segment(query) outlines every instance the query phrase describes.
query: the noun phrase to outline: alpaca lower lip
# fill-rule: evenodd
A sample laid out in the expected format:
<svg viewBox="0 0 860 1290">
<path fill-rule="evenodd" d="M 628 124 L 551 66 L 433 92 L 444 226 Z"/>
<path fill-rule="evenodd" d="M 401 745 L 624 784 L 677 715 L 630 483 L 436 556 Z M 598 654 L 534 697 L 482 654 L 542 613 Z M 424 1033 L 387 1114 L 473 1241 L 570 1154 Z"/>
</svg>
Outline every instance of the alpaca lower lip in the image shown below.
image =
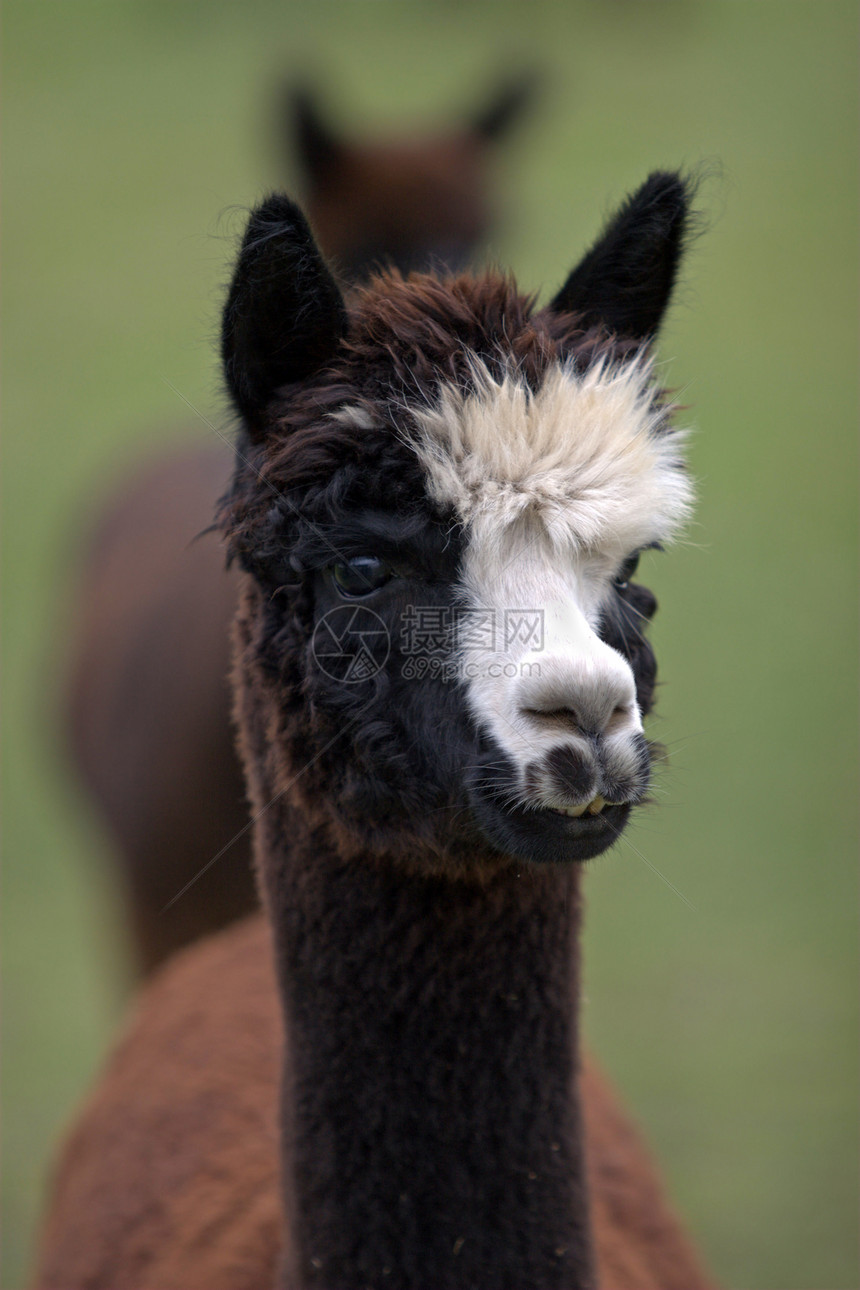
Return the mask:
<svg viewBox="0 0 860 1290">
<path fill-rule="evenodd" d="M 630 803 L 614 804 L 597 797 L 580 807 L 566 808 L 510 806 L 503 796 L 476 792 L 471 798 L 472 811 L 481 830 L 497 848 L 510 855 L 538 863 L 562 863 L 593 858 L 613 845 L 622 831 L 630 812 Z"/>
</svg>

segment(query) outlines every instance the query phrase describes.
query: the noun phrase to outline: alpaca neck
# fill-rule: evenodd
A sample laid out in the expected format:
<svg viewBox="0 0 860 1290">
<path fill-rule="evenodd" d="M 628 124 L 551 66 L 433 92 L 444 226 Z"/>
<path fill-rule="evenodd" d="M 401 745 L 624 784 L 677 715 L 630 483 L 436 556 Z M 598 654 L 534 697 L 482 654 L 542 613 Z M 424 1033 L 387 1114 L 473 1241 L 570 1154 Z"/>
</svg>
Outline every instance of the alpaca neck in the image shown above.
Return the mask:
<svg viewBox="0 0 860 1290">
<path fill-rule="evenodd" d="M 294 852 L 284 858 L 270 887 L 288 1039 L 284 1097 L 284 1179 L 294 1267 L 284 1269 L 283 1286 L 335 1290 L 390 1287 L 394 1290 L 524 1290 L 583 1290 L 593 1285 L 579 1109 L 576 1102 L 578 889 L 575 871 L 506 872 L 485 885 L 406 875 L 401 869 Z"/>
</svg>

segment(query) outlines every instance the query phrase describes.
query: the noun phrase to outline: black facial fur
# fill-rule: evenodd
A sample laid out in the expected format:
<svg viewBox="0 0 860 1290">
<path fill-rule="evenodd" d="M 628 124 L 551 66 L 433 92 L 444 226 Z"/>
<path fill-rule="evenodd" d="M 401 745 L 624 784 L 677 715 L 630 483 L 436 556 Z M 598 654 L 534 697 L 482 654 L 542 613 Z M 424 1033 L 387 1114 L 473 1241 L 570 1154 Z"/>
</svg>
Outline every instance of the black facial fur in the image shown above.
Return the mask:
<svg viewBox="0 0 860 1290">
<path fill-rule="evenodd" d="M 405 509 L 394 513 L 342 510 L 336 499 L 348 494 L 343 480 L 332 480 L 331 496 L 300 517 L 281 511 L 279 539 L 272 538 L 268 564 L 255 569 L 265 593 L 267 623 L 262 661 L 287 694 L 302 695 L 309 709 L 301 723 L 296 757 L 324 747 L 340 731 L 347 731 L 305 776 L 308 792 L 323 792 L 344 828 L 375 850 L 396 850 L 417 837 L 459 853 L 476 844 L 475 824 L 498 850 L 541 862 L 589 858 L 614 842 L 629 814 L 629 807 L 607 808 L 599 819 L 572 823 L 512 809 L 517 774 L 502 748 L 478 730 L 468 713 L 462 683 L 453 668 L 452 640 L 416 661 L 409 647 L 407 624 L 413 607 L 440 611 L 444 622 L 454 622 L 456 586 L 465 535 L 451 516 L 443 517 L 415 494 L 406 502 L 406 472 L 412 466 L 416 493 L 422 484 L 415 465 L 405 456 L 400 477 Z M 391 564 L 395 576 L 359 602 L 384 624 L 387 650 L 369 676 L 346 682 L 313 644 L 326 617 L 348 603 L 328 574 L 334 560 L 371 552 Z M 641 709 L 647 713 L 653 701 L 656 661 L 644 634 L 645 620 L 656 607 L 649 591 L 631 584 L 622 592 L 610 592 L 600 635 L 631 663 Z M 337 627 L 344 657 L 356 657 L 362 648 L 361 616 L 352 631 Z M 647 750 L 642 743 L 642 773 L 647 781 Z M 582 773 L 594 776 L 593 762 Z"/>
<path fill-rule="evenodd" d="M 656 658 L 646 635 L 647 625 L 658 609 L 656 598 L 650 590 L 642 585 L 630 582 L 607 599 L 602 612 L 599 634 L 604 641 L 618 651 L 629 662 L 636 682 L 637 702 L 643 715 L 648 715 L 653 707 L 657 668 Z"/>
</svg>

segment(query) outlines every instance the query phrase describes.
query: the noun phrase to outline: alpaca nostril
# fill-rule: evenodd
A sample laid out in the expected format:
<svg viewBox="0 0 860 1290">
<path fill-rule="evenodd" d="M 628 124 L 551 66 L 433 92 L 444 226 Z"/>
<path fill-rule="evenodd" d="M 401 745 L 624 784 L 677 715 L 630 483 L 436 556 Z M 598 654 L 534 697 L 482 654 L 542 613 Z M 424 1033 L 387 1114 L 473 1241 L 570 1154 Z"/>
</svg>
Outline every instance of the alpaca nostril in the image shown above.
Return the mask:
<svg viewBox="0 0 860 1290">
<path fill-rule="evenodd" d="M 588 733 L 583 729 L 578 713 L 571 707 L 557 707 L 544 709 L 533 707 L 525 707 L 520 710 L 529 720 L 538 724 L 544 728 L 583 733 Z"/>
<path fill-rule="evenodd" d="M 601 718 L 587 709 L 580 710 L 572 706 L 558 706 L 551 708 L 522 708 L 521 712 L 542 730 L 573 734 L 589 739 L 595 739 L 608 732 L 612 726 L 605 724 Z"/>
<path fill-rule="evenodd" d="M 617 705 L 613 710 L 605 727 L 604 733 L 609 734 L 629 726 L 636 716 L 633 704 Z"/>
<path fill-rule="evenodd" d="M 605 709 L 601 712 L 591 710 L 588 704 L 581 708 L 570 705 L 557 705 L 545 708 L 532 705 L 520 707 L 521 714 L 542 730 L 577 734 L 587 738 L 596 738 L 628 729 L 635 721 L 636 710 L 633 702 L 614 705 L 607 717 Z"/>
<path fill-rule="evenodd" d="M 632 673 L 623 660 L 598 642 L 593 656 L 544 655 L 540 658 L 540 673 L 521 676 L 516 682 L 512 697 L 519 717 L 530 725 L 536 736 L 552 733 L 589 738 L 602 737 L 611 730 L 620 732 L 624 728 L 637 725 L 635 684 Z"/>
</svg>

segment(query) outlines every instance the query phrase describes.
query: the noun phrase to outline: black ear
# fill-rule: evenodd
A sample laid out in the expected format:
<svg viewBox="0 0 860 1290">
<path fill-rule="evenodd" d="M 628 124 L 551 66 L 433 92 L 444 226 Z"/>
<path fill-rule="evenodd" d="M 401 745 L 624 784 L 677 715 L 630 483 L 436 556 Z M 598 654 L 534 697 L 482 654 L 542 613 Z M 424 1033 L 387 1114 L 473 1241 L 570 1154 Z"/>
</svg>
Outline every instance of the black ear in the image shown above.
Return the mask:
<svg viewBox="0 0 860 1290">
<path fill-rule="evenodd" d="M 692 186 L 677 173 L 655 171 L 610 220 L 601 236 L 570 275 L 550 306 L 553 311 L 581 313 L 585 327 L 601 324 L 613 333 L 641 341 L 657 332 L 670 298 L 689 229 Z"/>
<path fill-rule="evenodd" d="M 307 87 L 286 86 L 284 92 L 285 116 L 293 151 L 306 178 L 313 183 L 318 183 L 339 164 L 342 153 L 342 145 L 320 113 L 318 106 Z"/>
<path fill-rule="evenodd" d="M 331 357 L 346 326 L 346 310 L 340 290 L 322 258 L 309 227 L 299 208 L 284 195 L 272 195 L 253 211 L 245 233 L 223 315 L 222 332 L 222 362 L 228 390 L 253 439 L 262 434 L 262 415 L 278 388 L 302 380 L 317 370 Z"/>
<path fill-rule="evenodd" d="M 473 119 L 472 132 L 485 143 L 494 143 L 509 131 L 516 122 L 531 106 L 537 95 L 539 83 L 538 73 L 529 71 L 501 85 L 491 100 Z"/>
</svg>

